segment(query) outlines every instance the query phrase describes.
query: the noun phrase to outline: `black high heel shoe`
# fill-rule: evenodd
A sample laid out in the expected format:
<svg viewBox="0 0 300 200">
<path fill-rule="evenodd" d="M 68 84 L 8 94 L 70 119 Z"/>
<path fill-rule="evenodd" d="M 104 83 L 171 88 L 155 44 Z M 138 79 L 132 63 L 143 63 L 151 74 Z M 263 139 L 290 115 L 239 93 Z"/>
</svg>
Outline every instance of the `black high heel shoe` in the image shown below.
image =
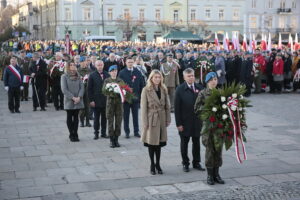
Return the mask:
<svg viewBox="0 0 300 200">
<path fill-rule="evenodd" d="M 163 172 L 159 164 L 156 164 L 156 167 L 158 174 L 163 174 Z"/>
<path fill-rule="evenodd" d="M 150 173 L 153 175 L 157 174 L 156 173 L 155 169 L 155 165 L 153 164 L 151 164 L 150 169 Z"/>
</svg>

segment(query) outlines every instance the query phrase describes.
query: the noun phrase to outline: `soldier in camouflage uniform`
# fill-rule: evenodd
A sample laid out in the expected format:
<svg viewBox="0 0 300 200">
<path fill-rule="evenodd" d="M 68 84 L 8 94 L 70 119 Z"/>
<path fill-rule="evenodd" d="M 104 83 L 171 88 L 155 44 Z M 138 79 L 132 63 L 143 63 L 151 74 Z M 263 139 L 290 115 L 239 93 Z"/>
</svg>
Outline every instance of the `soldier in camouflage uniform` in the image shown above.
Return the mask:
<svg viewBox="0 0 300 200">
<path fill-rule="evenodd" d="M 106 107 L 106 116 L 108 123 L 108 131 L 110 138 L 110 147 L 112 148 L 116 147 L 120 147 L 119 142 L 118 144 L 118 139 L 121 133 L 121 127 L 123 112 L 123 105 L 121 101 L 121 97 L 118 95 L 113 97 L 111 96 L 107 96 Z M 118 77 L 117 78 L 118 68 L 115 64 L 109 67 L 109 73 L 111 77 L 104 80 L 103 89 L 105 88 L 107 83 L 122 83 L 124 84 L 123 80 Z M 115 123 L 114 122 L 115 119 Z M 115 124 L 115 128 L 114 127 Z"/>
<path fill-rule="evenodd" d="M 214 145 L 214 137 L 217 137 L 216 136 L 212 130 L 209 134 L 205 133 L 206 134 L 202 133 L 202 142 L 205 147 L 206 147 L 205 158 L 205 163 L 207 170 L 208 174 L 207 179 L 207 183 L 210 185 L 214 185 L 215 181 L 217 183 L 223 184 L 225 183 L 222 179 L 219 174 L 219 169 L 222 165 L 222 148 L 219 150 L 216 149 Z M 211 90 L 217 86 L 218 82 L 217 74 L 215 72 L 211 72 L 206 75 L 205 81 L 207 85 L 206 89 L 202 90 L 199 94 L 196 100 L 195 105 L 195 111 L 198 116 L 203 108 L 205 100 L 209 95 L 210 97 Z M 207 124 L 203 123 L 202 130 L 204 130 L 207 125 Z"/>
<path fill-rule="evenodd" d="M 91 127 L 91 125 L 89 121 L 90 113 L 89 115 L 90 111 L 89 108 L 90 108 L 88 96 L 87 91 L 88 93 L 87 85 L 88 81 L 88 77 L 91 72 L 92 72 L 88 66 L 88 64 L 85 60 L 80 66 L 78 70 L 78 72 L 82 78 L 82 82 L 83 80 L 85 90 L 83 98 L 84 105 L 84 109 L 81 109 L 80 111 L 80 115 L 81 127 L 84 127 L 84 118 L 86 121 L 86 125 L 87 127 Z"/>
<path fill-rule="evenodd" d="M 18 59 L 18 64 L 22 71 L 24 77 L 25 76 L 30 76 L 29 66 L 30 60 L 30 58 L 26 57 L 26 53 L 25 50 L 21 50 L 23 51 L 20 51 L 20 57 Z M 23 86 L 24 88 L 21 92 L 21 101 L 26 100 L 24 101 L 28 101 L 28 93 L 29 85 L 29 81 L 27 82 L 23 82 Z"/>
</svg>

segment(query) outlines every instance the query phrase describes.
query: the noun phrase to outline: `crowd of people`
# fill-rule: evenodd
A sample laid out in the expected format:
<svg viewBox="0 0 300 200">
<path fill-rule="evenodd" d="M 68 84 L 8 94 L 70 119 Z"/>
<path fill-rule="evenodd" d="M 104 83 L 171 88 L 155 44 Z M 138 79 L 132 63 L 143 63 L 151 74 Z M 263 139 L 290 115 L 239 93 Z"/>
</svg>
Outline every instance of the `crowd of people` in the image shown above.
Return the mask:
<svg viewBox="0 0 300 200">
<path fill-rule="evenodd" d="M 8 94 L 8 107 L 11 113 L 20 113 L 20 101 L 29 101 L 29 87 L 32 86 L 32 100 L 34 113 L 39 106 L 41 111 L 45 111 L 48 104 L 53 103 L 55 110 L 66 110 L 70 141 L 79 142 L 78 127 L 92 127 L 90 120 L 93 120 L 94 136 L 95 140 L 99 139 L 99 135 L 103 138 L 110 138 L 110 148 L 120 147 L 119 140 L 121 133 L 121 125 L 123 120 L 125 137 L 130 138 L 131 133 L 142 141 L 148 149 L 151 163 L 150 170 L 151 174 L 163 173 L 160 164 L 161 147 L 165 146 L 167 141 L 167 128 L 171 121 L 170 113 L 175 113 L 176 124 L 180 137 L 180 147 L 184 172 L 189 172 L 188 142 L 192 139 L 193 168 L 202 171 L 200 155 L 200 143 L 201 121 L 194 112 L 194 106 L 197 98 L 208 96 L 211 89 L 233 83 L 245 84 L 247 91 L 245 96 L 249 97 L 253 91 L 257 93 L 269 92 L 275 94 L 283 92 L 296 92 L 300 87 L 300 50 L 292 52 L 287 48 L 283 49 L 273 49 L 269 52 L 256 49 L 252 52 L 246 52 L 234 50 L 226 51 L 217 51 L 212 44 L 174 44 L 166 43 L 158 44 L 150 42 L 141 43 L 125 42 L 100 42 L 72 41 L 68 48 L 63 41 L 9 41 L 2 45 L 0 57 L 0 70 L 5 89 Z M 208 184 L 224 183 L 219 174 L 219 168 L 222 164 L 222 155 L 210 153 L 209 144 L 206 143 L 206 166 L 208 170 Z M 104 88 L 111 83 L 124 83 L 131 88 L 135 97 L 132 102 L 123 102 L 121 96 L 108 96 L 103 93 Z M 132 112 L 133 132 L 129 127 L 130 112 Z M 141 110 L 142 132 L 139 125 L 139 108 Z M 211 160 L 218 160 L 212 164 Z"/>
</svg>

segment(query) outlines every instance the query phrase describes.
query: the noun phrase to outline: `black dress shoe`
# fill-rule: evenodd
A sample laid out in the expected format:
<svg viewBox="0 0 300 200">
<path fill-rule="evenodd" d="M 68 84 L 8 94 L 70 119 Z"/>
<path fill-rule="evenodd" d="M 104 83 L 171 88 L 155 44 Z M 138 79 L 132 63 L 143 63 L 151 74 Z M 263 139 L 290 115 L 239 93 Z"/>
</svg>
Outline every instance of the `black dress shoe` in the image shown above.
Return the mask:
<svg viewBox="0 0 300 200">
<path fill-rule="evenodd" d="M 55 110 L 58 111 L 59 111 L 59 107 L 55 107 Z"/>
<path fill-rule="evenodd" d="M 163 172 L 159 164 L 156 164 L 156 167 L 158 174 L 163 174 Z"/>
<path fill-rule="evenodd" d="M 101 134 L 101 138 L 105 138 L 108 139 L 109 137 L 108 136 L 103 134 L 102 136 Z"/>
<path fill-rule="evenodd" d="M 99 139 L 99 135 L 95 134 L 94 139 L 94 140 L 98 140 Z"/>
<path fill-rule="evenodd" d="M 22 113 L 18 110 L 16 110 L 15 113 Z"/>
<path fill-rule="evenodd" d="M 41 108 L 40 111 L 46 111 L 46 109 L 45 108 Z"/>
<path fill-rule="evenodd" d="M 25 101 L 28 101 L 28 98 L 25 98 Z"/>
<path fill-rule="evenodd" d="M 185 172 L 189 172 L 189 166 L 187 165 L 183 165 L 183 171 Z"/>
<path fill-rule="evenodd" d="M 33 111 L 37 111 L 37 108 L 35 107 L 34 106 Z"/>
<path fill-rule="evenodd" d="M 62 106 L 60 106 L 60 110 L 64 110 L 64 107 Z"/>
<path fill-rule="evenodd" d="M 86 127 L 91 127 L 92 126 L 88 121 L 86 124 Z"/>
<path fill-rule="evenodd" d="M 14 111 L 12 110 L 9 111 L 12 113 L 14 113 Z"/>
<path fill-rule="evenodd" d="M 155 175 L 156 173 L 155 169 L 155 165 L 154 164 L 152 165 L 151 163 L 150 170 L 151 175 Z"/>
<path fill-rule="evenodd" d="M 81 122 L 80 127 L 84 127 L 84 123 Z"/>
<path fill-rule="evenodd" d="M 203 169 L 202 166 L 199 164 L 195 164 L 197 165 L 193 165 L 193 168 L 198 170 L 201 171 L 205 171 L 204 167 Z"/>
<path fill-rule="evenodd" d="M 131 138 L 130 137 L 129 134 L 126 134 L 125 137 L 127 139 Z"/>
<path fill-rule="evenodd" d="M 135 137 L 140 138 L 141 137 L 139 133 L 134 134 Z"/>
</svg>

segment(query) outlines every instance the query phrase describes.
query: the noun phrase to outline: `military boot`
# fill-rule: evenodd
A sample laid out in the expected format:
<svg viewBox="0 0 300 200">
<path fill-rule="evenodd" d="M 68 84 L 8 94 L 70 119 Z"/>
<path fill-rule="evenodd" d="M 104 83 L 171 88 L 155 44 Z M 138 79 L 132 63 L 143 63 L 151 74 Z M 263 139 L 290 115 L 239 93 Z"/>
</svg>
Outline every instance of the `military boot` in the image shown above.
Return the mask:
<svg viewBox="0 0 300 200">
<path fill-rule="evenodd" d="M 214 181 L 217 183 L 221 184 L 225 184 L 225 183 L 224 179 L 223 181 L 219 174 L 219 167 L 215 167 L 217 168 L 214 168 Z"/>
<path fill-rule="evenodd" d="M 207 168 L 207 175 L 208 173 L 207 180 L 207 184 L 212 185 L 214 185 L 214 174 L 213 176 L 214 172 L 214 168 Z"/>
<path fill-rule="evenodd" d="M 120 147 L 120 145 L 118 141 L 118 136 L 115 136 L 114 140 L 115 138 L 114 142 L 115 140 L 115 147 Z"/>
<path fill-rule="evenodd" d="M 116 146 L 114 141 L 114 137 L 112 136 L 110 136 L 110 146 L 111 148 L 115 148 Z"/>
</svg>

